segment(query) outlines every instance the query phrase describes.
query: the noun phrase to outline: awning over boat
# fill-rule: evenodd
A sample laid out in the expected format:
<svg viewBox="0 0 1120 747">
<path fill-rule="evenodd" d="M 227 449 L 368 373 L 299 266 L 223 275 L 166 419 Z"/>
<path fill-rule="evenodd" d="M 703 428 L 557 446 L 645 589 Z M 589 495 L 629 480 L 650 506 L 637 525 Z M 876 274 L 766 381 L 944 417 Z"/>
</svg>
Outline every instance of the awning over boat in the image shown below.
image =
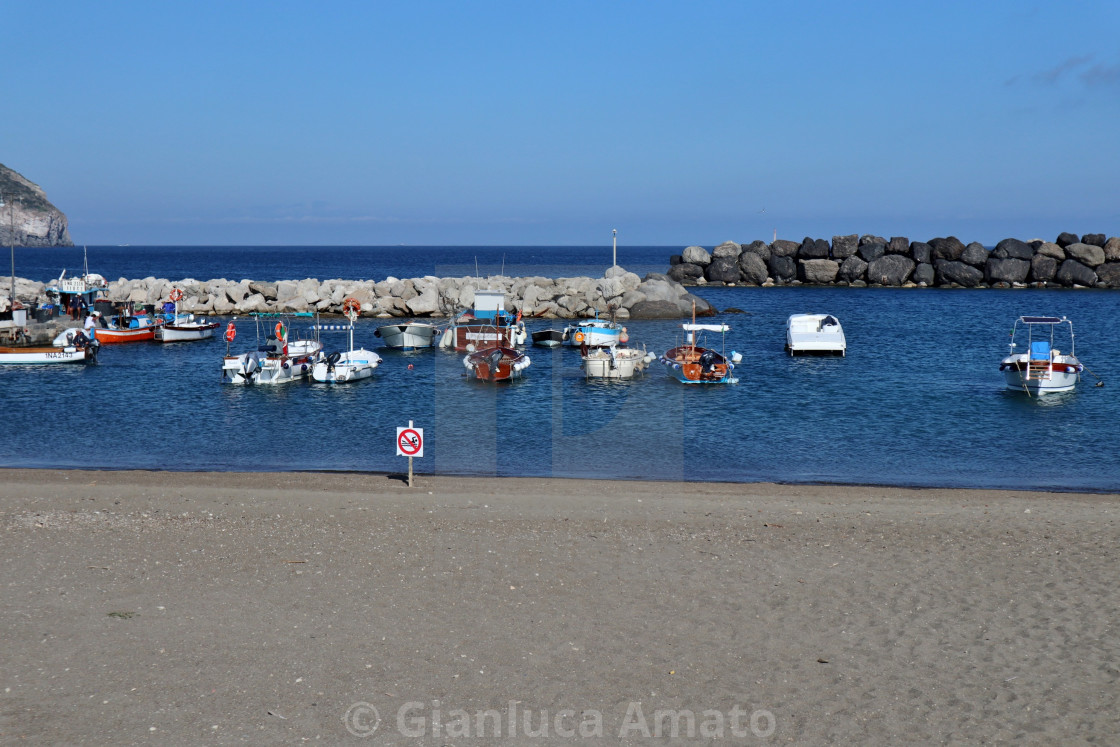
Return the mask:
<svg viewBox="0 0 1120 747">
<path fill-rule="evenodd" d="M 730 327 L 725 324 L 682 324 L 682 328 L 686 331 L 702 331 L 725 332 L 729 331 Z"/>
</svg>

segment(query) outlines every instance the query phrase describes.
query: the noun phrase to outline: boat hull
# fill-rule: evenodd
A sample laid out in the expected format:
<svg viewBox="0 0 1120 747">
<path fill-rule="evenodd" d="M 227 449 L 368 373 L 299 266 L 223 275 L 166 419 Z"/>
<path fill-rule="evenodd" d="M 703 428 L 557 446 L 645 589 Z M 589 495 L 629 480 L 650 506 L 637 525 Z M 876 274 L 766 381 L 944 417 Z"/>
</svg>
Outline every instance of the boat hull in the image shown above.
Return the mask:
<svg viewBox="0 0 1120 747">
<path fill-rule="evenodd" d="M 543 347 L 555 348 L 561 346 L 564 340 L 564 335 L 563 331 L 550 329 L 541 331 L 533 332 L 531 336 L 533 345 Z"/>
<path fill-rule="evenodd" d="M 81 364 L 95 362 L 96 352 L 93 347 L 69 347 L 0 347 L 0 364 L 9 365 L 43 365 L 66 364 Z"/>
<path fill-rule="evenodd" d="M 734 365 L 718 352 L 706 348 L 690 346 L 682 346 L 668 351 L 659 358 L 659 362 L 666 367 L 667 374 L 685 384 L 731 384 L 738 383 L 738 378 L 733 375 Z"/>
<path fill-rule="evenodd" d="M 507 381 L 521 377 L 522 373 L 530 364 L 530 358 L 522 353 L 509 347 L 501 346 L 494 346 L 467 355 L 464 359 L 464 364 L 473 374 L 476 379 L 489 382 Z"/>
<path fill-rule="evenodd" d="M 607 322 L 599 322 L 571 325 L 566 332 L 566 339 L 570 345 L 578 347 L 607 347 L 619 345 L 622 340 L 622 329 Z"/>
<path fill-rule="evenodd" d="M 321 383 L 334 384 L 351 382 L 371 378 L 376 368 L 381 363 L 381 358 L 371 351 L 359 349 L 343 353 L 333 364 L 326 360 L 317 361 L 312 368 L 311 377 L 314 381 Z"/>
<path fill-rule="evenodd" d="M 593 378 L 619 380 L 632 378 L 645 371 L 645 355 L 638 350 L 622 350 L 613 352 L 601 351 L 584 356 L 582 360 L 586 377 Z"/>
<path fill-rule="evenodd" d="M 1003 360 L 999 366 L 1004 377 L 1005 389 L 1037 395 L 1073 391 L 1080 379 L 1081 364 L 1071 361 L 1055 362 L 1043 373 L 1031 373 L 1025 356 L 1012 356 Z"/>
<path fill-rule="evenodd" d="M 450 347 L 457 351 L 478 350 L 496 347 L 511 347 L 524 342 L 525 336 L 524 330 L 517 326 L 501 326 L 489 324 L 467 324 L 463 325 L 453 325 L 444 332 L 440 342 L 441 347 Z"/>
<path fill-rule="evenodd" d="M 223 359 L 222 376 L 222 383 L 231 384 L 275 385 L 309 377 L 315 362 L 312 356 L 287 357 L 255 357 L 252 353 L 239 356 L 228 356 Z"/>
<path fill-rule="evenodd" d="M 216 329 L 220 326 L 216 321 L 207 323 L 173 324 L 161 325 L 155 329 L 153 339 L 159 342 L 166 343 L 174 342 L 195 341 L 212 338 Z"/>
<path fill-rule="evenodd" d="M 418 323 L 410 324 L 386 325 L 378 328 L 375 332 L 375 336 L 382 338 L 385 346 L 393 349 L 408 350 L 424 349 L 434 347 L 439 336 L 441 330 L 433 325 Z"/>
<path fill-rule="evenodd" d="M 791 356 L 804 355 L 844 356 L 846 352 L 846 340 L 842 327 L 837 319 L 831 315 L 817 314 L 799 314 L 790 316 L 787 320 L 786 335 L 786 350 Z"/>
</svg>

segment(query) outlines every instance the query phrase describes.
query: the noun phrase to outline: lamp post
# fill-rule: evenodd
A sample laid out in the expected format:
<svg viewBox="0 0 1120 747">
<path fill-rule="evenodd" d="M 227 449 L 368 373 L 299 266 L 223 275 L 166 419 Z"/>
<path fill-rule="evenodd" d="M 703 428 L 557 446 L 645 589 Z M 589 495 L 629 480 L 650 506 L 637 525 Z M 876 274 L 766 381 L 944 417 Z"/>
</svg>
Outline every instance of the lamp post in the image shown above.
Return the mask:
<svg viewBox="0 0 1120 747">
<path fill-rule="evenodd" d="M 612 229 L 613 239 L 612 266 L 617 267 L 617 229 Z"/>
</svg>

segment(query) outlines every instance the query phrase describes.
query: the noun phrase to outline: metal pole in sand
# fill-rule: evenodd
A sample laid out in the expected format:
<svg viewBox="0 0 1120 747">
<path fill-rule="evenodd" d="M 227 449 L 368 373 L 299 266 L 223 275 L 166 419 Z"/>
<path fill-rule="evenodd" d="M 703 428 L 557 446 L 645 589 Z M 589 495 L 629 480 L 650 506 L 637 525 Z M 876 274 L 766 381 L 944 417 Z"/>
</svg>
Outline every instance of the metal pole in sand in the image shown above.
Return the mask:
<svg viewBox="0 0 1120 747">
<path fill-rule="evenodd" d="M 408 483 L 408 487 L 411 488 L 413 487 L 413 456 L 409 455 L 408 459 L 409 463 Z M 410 430 L 414 427 L 412 419 L 410 420 L 408 426 Z"/>
</svg>

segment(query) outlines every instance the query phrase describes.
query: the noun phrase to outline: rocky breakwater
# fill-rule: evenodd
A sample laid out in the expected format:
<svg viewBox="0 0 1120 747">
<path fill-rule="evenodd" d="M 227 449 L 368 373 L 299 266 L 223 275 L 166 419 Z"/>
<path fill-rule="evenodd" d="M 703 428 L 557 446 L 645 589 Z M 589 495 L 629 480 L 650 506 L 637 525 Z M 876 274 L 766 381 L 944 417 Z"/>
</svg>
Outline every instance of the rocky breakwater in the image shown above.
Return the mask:
<svg viewBox="0 0 1120 747">
<path fill-rule="evenodd" d="M 489 277 L 440 278 L 432 276 L 407 279 L 387 278 L 383 280 L 319 280 L 315 279 L 271 281 L 217 279 L 213 280 L 121 279 L 111 282 L 106 292 L 111 300 L 145 305 L 166 302 L 173 287 L 183 292 L 179 310 L 204 315 L 235 315 L 256 312 L 315 312 L 340 315 L 344 299 L 352 297 L 360 302 L 363 316 L 382 318 L 413 317 L 448 317 L 473 306 L 475 290 L 488 289 L 504 291 L 507 309 L 534 318 L 580 318 L 613 314 L 617 320 L 680 318 L 691 316 L 694 302 L 699 316 L 716 313 L 710 305 L 664 274 L 650 273 L 643 278 L 618 266 L 608 269 L 602 278 Z"/>
<path fill-rule="evenodd" d="M 1120 288 L 1120 238 L 1096 234 L 1061 233 L 1055 241 L 1003 239 L 990 250 L 976 242 L 966 244 L 955 237 L 935 238 L 922 242 L 900 237 L 885 238 L 872 235 L 833 236 L 831 241 L 807 238 L 799 242 L 778 239 L 768 244 L 762 241 L 740 244 L 728 241 L 710 251 L 695 245 L 670 258 L 669 277 L 685 285 L 717 284 L 766 286 L 800 284 L 862 287 L 869 286 L 999 288 L 1022 287 L 1073 287 Z"/>
</svg>

